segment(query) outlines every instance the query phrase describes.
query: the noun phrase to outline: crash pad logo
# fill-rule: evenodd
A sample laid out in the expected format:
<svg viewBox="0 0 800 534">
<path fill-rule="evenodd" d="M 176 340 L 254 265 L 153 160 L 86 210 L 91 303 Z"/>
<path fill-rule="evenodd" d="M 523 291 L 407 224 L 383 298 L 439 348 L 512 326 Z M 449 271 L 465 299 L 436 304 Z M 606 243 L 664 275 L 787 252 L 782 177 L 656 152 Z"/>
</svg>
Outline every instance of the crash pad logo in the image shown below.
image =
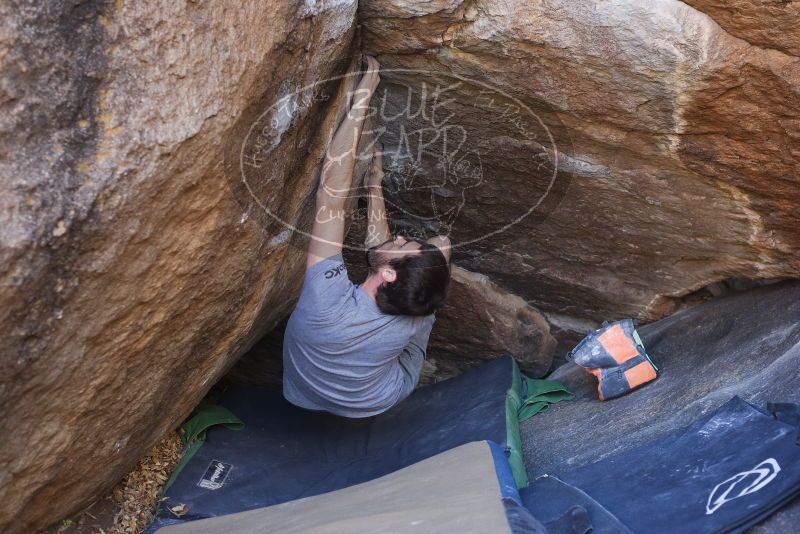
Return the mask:
<svg viewBox="0 0 800 534">
<path fill-rule="evenodd" d="M 500 235 L 516 225 L 524 224 L 525 231 L 546 219 L 563 198 L 569 182 L 568 157 L 572 145 L 556 113 L 534 98 L 523 101 L 505 90 L 450 73 L 385 68 L 380 70 L 381 84 L 369 102 L 359 145 L 339 149 L 356 155 L 356 177 L 352 188 L 336 194 L 354 199 L 346 217 L 357 227 L 368 218 L 366 208 L 361 180 L 378 146 L 383 158 L 385 201 L 392 230 L 414 238 L 448 235 L 455 249 Z M 309 155 L 319 154 L 327 146 L 327 161 L 338 162 L 345 154 L 333 153 L 329 143 L 339 124 L 332 112 L 332 103 L 339 103 L 339 118 L 349 109 L 341 103 L 366 104 L 364 96 L 354 90 L 362 73 L 352 72 L 339 77 L 311 83 L 287 81 L 279 88 L 279 96 L 253 119 L 244 118 L 226 151 L 225 171 L 231 188 L 243 209 L 242 221 L 253 218 L 284 242 L 296 232 L 309 238 L 313 199 L 323 161 L 307 161 Z M 345 247 L 363 250 L 360 245 L 345 243 Z"/>
<path fill-rule="evenodd" d="M 212 460 L 197 485 L 202 488 L 212 490 L 216 490 L 222 487 L 229 474 L 232 469 L 232 464 L 222 462 L 216 460 Z"/>
<path fill-rule="evenodd" d="M 712 514 L 725 504 L 741 497 L 757 492 L 772 482 L 781 470 L 777 461 L 773 457 L 765 460 L 750 470 L 739 473 L 717 485 L 710 493 L 706 507 L 706 515 Z"/>
</svg>

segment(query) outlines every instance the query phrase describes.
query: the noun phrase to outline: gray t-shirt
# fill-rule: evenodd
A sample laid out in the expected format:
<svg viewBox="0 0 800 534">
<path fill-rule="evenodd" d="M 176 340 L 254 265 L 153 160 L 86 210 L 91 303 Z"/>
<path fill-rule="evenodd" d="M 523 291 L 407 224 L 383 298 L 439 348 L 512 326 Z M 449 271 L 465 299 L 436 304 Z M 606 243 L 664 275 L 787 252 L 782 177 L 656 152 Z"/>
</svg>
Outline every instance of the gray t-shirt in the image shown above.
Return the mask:
<svg viewBox="0 0 800 534">
<path fill-rule="evenodd" d="M 341 253 L 316 263 L 307 269 L 299 301 L 288 322 L 284 337 L 283 350 L 284 375 L 283 384 L 285 398 L 295 405 L 312 410 L 322 410 L 346 417 L 367 417 L 383 412 L 405 398 L 417 385 L 434 316 L 416 317 L 384 314 L 364 291 L 349 280 Z"/>
</svg>

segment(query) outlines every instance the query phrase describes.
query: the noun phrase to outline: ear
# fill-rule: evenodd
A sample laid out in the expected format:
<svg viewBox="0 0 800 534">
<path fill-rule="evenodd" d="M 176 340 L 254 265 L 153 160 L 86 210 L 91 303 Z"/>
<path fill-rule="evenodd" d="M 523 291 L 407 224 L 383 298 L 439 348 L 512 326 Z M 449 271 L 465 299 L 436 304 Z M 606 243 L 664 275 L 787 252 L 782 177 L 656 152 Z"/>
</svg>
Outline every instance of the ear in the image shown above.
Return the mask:
<svg viewBox="0 0 800 534">
<path fill-rule="evenodd" d="M 396 271 L 392 268 L 387 266 L 380 268 L 381 279 L 385 283 L 391 283 L 395 282 L 397 275 Z"/>
</svg>

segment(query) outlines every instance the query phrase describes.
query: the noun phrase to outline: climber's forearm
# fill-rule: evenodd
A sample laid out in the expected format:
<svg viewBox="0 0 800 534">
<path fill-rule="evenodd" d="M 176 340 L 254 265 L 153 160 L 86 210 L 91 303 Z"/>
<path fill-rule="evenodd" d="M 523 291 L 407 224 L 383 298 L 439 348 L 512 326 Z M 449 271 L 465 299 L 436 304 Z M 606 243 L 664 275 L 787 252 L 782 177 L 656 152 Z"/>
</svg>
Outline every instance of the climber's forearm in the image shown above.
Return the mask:
<svg viewBox="0 0 800 534">
<path fill-rule="evenodd" d="M 390 234 L 382 187 L 379 182 L 377 185 L 371 185 L 367 187 L 368 197 L 368 223 L 365 244 L 367 248 L 382 244 L 390 239 Z"/>
<path fill-rule="evenodd" d="M 367 69 L 352 96 L 352 104 L 329 144 L 316 194 L 315 216 L 307 256 L 307 268 L 324 259 L 341 253 L 345 227 L 345 208 L 348 198 L 352 196 L 353 173 L 358 151 L 358 144 L 369 109 L 370 100 L 379 82 L 379 65 L 374 58 L 366 57 Z"/>
<path fill-rule="evenodd" d="M 337 130 L 327 150 L 320 181 L 317 191 L 317 208 L 326 207 L 332 210 L 343 210 L 347 200 L 352 190 L 354 168 L 357 156 L 358 144 L 368 109 L 371 93 L 368 89 L 359 88 L 355 92 L 353 98 L 353 105 Z"/>
<path fill-rule="evenodd" d="M 309 267 L 321 260 L 341 252 L 345 228 L 345 210 L 347 199 L 351 196 L 353 176 L 359 137 L 360 137 L 366 111 L 366 103 L 360 110 L 358 101 L 354 100 L 354 105 L 338 128 L 329 146 L 316 195 L 315 217 L 312 230 L 312 238 L 309 244 L 307 263 Z M 359 99 L 357 94 L 354 99 Z"/>
</svg>

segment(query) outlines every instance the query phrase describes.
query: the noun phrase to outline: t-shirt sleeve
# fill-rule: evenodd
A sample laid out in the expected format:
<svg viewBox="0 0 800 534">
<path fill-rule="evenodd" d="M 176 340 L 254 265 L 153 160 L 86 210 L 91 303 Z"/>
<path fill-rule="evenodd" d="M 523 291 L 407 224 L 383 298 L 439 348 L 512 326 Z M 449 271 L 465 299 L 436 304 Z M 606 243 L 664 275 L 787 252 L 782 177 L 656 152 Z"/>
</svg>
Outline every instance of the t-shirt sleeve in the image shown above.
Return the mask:
<svg viewBox="0 0 800 534">
<path fill-rule="evenodd" d="M 322 316 L 335 312 L 352 296 L 354 285 L 350 280 L 340 252 L 315 264 L 306 270 L 303 285 L 297 307 L 309 313 Z"/>
<path fill-rule="evenodd" d="M 412 350 L 421 351 L 424 357 L 433 325 L 435 321 L 435 314 L 430 314 L 430 315 L 418 318 L 415 332 L 410 339 L 406 347 L 407 350 Z"/>
<path fill-rule="evenodd" d="M 427 351 L 427 347 L 432 328 L 435 321 L 435 314 L 414 318 L 415 326 L 414 332 L 404 348 L 404 352 L 418 356 L 424 360 Z"/>
<path fill-rule="evenodd" d="M 403 370 L 404 390 L 403 399 L 417 386 L 422 368 L 427 355 L 427 347 L 430 334 L 436 317 L 432 314 L 421 318 L 415 318 L 415 322 L 417 323 L 415 332 L 412 336 L 400 355 L 398 361 Z"/>
</svg>

